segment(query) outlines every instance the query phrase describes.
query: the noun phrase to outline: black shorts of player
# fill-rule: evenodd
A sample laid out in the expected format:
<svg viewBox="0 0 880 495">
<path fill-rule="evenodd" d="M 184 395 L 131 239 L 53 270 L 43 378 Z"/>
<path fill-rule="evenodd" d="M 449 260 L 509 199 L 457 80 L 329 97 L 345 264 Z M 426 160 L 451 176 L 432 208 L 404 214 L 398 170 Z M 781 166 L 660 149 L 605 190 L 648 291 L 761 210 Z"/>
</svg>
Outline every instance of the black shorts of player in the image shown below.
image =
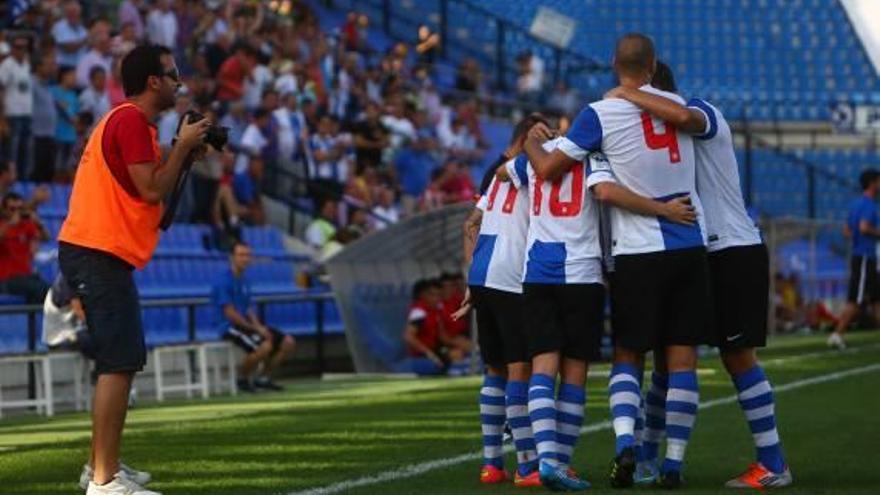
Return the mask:
<svg viewBox="0 0 880 495">
<path fill-rule="evenodd" d="M 746 246 L 737 246 L 709 253 L 710 278 L 714 300 L 714 322 L 717 344 L 723 351 L 766 346 L 769 290 L 769 259 L 766 246 L 761 244 Z"/>
<path fill-rule="evenodd" d="M 850 271 L 850 279 L 848 291 L 847 301 L 859 305 L 863 303 L 872 303 L 878 301 L 878 278 L 876 270 L 877 266 L 877 262 L 876 258 L 861 256 L 854 256 L 851 258 Z"/>
<path fill-rule="evenodd" d="M 670 345 L 685 345 L 692 346 L 715 343 L 715 336 L 712 327 L 712 316 L 708 261 L 705 249 L 701 247 L 631 255 L 619 255 L 614 258 L 615 270 L 611 277 L 612 336 L 614 344 L 625 349 L 642 352 Z"/>
<path fill-rule="evenodd" d="M 263 337 L 258 333 L 248 330 L 236 325 L 231 325 L 223 334 L 223 339 L 230 341 L 248 354 L 255 352 L 264 341 Z M 277 352 L 281 345 L 285 337 L 284 333 L 272 327 L 267 327 L 272 336 L 272 353 Z"/>
<path fill-rule="evenodd" d="M 604 317 L 605 288 L 600 284 L 545 284 L 523 283 L 526 332 L 528 339 L 530 357 L 549 352 L 560 352 L 563 357 L 586 361 L 596 360 L 599 356 Z"/>
<path fill-rule="evenodd" d="M 142 370 L 146 362 L 146 347 L 144 339 L 138 293 L 133 277 L 133 267 L 121 259 L 108 253 L 67 243 L 59 242 L 59 263 L 61 272 L 82 303 L 95 362 L 95 370 L 97 374 L 137 372 Z"/>
<path fill-rule="evenodd" d="M 504 368 L 508 363 L 525 362 L 530 361 L 523 317 L 523 295 L 480 286 L 470 286 L 470 292 L 476 314 L 478 333 L 478 341 L 482 358 L 485 364 L 495 368 Z"/>
</svg>

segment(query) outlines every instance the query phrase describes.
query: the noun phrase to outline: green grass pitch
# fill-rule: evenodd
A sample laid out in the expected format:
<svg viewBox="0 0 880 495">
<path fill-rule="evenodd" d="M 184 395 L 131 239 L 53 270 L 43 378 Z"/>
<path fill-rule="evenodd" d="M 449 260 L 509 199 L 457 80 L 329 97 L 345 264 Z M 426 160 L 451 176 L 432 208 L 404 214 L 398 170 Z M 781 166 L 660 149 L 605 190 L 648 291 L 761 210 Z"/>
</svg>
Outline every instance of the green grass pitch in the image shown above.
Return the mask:
<svg viewBox="0 0 880 495">
<path fill-rule="evenodd" d="M 151 471 L 156 481 L 149 486 L 166 494 L 209 495 L 254 495 L 287 494 L 390 473 L 410 473 L 406 468 L 478 452 L 480 444 L 477 404 L 478 377 L 460 379 L 308 381 L 292 382 L 285 393 L 144 405 L 129 413 L 122 456 L 131 465 Z M 777 388 L 794 382 L 800 385 L 777 393 L 778 426 L 796 482 L 788 494 L 880 494 L 880 333 L 853 335 L 849 352 L 828 351 L 819 337 L 775 339 L 762 355 L 769 377 Z M 75 483 L 88 452 L 89 420 L 84 413 L 70 413 L 47 420 L 31 416 L 0 419 L 0 495 L 55 495 L 80 493 Z M 736 402 L 727 402 L 700 410 L 685 465 L 686 493 L 724 493 L 720 484 L 746 467 L 753 457 L 750 434 Z M 402 479 L 362 482 L 361 486 L 342 488 L 334 493 L 369 494 L 492 494 L 523 493 L 511 485 L 485 487 L 477 483 L 479 460 L 468 459 Z M 610 429 L 583 434 L 575 452 L 574 466 L 593 483 L 595 492 L 611 493 L 606 477 L 614 443 Z M 700 362 L 701 402 L 731 396 L 734 392 L 716 357 Z M 587 425 L 609 419 L 605 375 L 588 380 Z M 861 372 L 835 378 L 829 374 L 857 369 Z M 827 381 L 801 382 L 823 376 Z M 594 369 L 607 371 L 607 364 Z"/>
</svg>

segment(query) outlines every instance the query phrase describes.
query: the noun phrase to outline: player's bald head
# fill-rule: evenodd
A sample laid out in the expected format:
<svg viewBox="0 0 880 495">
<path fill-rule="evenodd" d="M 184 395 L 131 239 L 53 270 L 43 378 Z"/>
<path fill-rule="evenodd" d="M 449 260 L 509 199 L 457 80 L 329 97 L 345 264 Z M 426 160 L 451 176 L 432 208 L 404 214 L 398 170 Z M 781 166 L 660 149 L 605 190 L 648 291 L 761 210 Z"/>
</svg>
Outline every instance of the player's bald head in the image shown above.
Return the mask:
<svg viewBox="0 0 880 495">
<path fill-rule="evenodd" d="M 620 76 L 641 77 L 654 73 L 655 57 L 654 42 L 645 35 L 638 33 L 630 33 L 620 38 L 617 43 L 615 54 L 614 63 L 615 70 Z"/>
</svg>

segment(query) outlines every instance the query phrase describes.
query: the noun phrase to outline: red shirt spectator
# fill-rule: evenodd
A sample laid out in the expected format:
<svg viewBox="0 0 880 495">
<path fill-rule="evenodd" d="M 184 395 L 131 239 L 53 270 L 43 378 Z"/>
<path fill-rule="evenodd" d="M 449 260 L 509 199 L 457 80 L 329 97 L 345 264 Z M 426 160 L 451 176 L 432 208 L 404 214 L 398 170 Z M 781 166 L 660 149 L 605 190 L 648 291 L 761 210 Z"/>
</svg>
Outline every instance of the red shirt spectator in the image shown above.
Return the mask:
<svg viewBox="0 0 880 495">
<path fill-rule="evenodd" d="M 245 45 L 238 46 L 233 54 L 222 63 L 216 77 L 218 86 L 216 95 L 218 100 L 227 102 L 241 99 L 244 94 L 244 87 L 245 81 L 249 76 L 256 63 L 256 54 L 252 47 Z"/>
<path fill-rule="evenodd" d="M 428 304 L 421 300 L 418 300 L 411 305 L 408 318 L 408 324 L 417 329 L 416 338 L 428 348 L 436 352 L 439 348 L 439 336 L 442 317 L 439 309 Z M 408 352 L 411 356 L 421 356 L 423 353 L 409 345 Z"/>
<path fill-rule="evenodd" d="M 30 275 L 33 271 L 32 262 L 35 243 L 41 239 L 41 230 L 34 221 L 29 219 L 22 219 L 16 223 L 12 223 L 7 219 L 2 219 L 0 223 L 0 282 L 16 277 Z"/>
</svg>

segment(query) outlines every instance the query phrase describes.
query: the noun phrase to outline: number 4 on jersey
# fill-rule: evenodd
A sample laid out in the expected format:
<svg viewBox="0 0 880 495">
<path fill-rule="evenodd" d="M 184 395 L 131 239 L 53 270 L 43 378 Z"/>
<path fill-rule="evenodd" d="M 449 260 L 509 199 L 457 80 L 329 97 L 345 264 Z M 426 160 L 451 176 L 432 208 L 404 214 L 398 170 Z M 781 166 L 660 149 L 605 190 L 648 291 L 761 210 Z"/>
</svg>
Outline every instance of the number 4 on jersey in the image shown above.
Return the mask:
<svg viewBox="0 0 880 495">
<path fill-rule="evenodd" d="M 650 113 L 642 112 L 641 117 L 645 140 L 648 147 L 653 150 L 657 150 L 667 148 L 669 151 L 669 158 L 671 163 L 679 163 L 681 159 L 678 144 L 676 130 L 671 124 L 664 122 L 665 131 L 661 134 L 655 134 L 653 123 Z"/>
</svg>

